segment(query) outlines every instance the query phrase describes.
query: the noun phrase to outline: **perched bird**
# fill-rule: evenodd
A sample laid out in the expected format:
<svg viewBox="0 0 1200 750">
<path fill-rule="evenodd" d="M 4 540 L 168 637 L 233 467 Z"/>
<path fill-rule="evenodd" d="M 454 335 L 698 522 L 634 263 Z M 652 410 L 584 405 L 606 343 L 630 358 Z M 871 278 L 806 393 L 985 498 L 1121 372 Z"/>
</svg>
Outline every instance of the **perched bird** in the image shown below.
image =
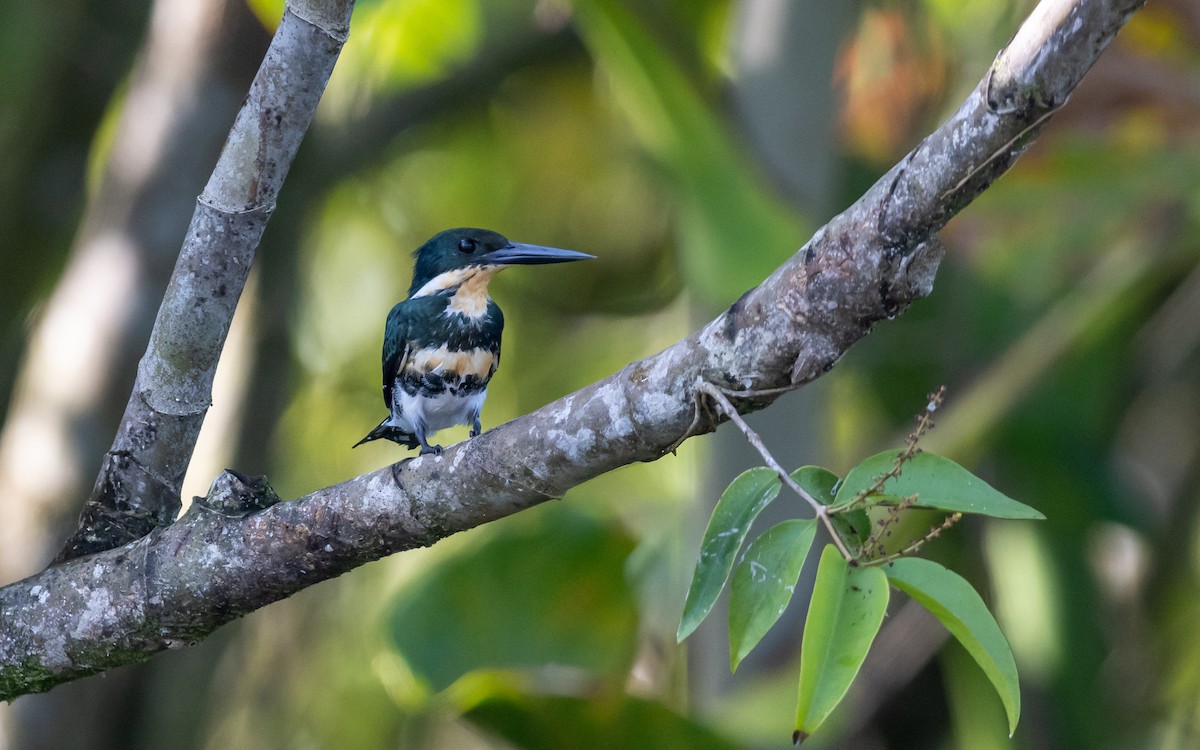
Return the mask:
<svg viewBox="0 0 1200 750">
<path fill-rule="evenodd" d="M 394 306 L 387 317 L 382 353 L 383 399 L 390 415 L 356 445 L 384 437 L 408 448 L 420 447 L 421 454 L 441 452 L 442 448 L 428 443 L 428 436 L 441 429 L 460 424 L 470 425 L 471 438 L 481 433 L 480 417 L 489 381 L 499 365 L 504 318 L 499 307 L 488 295 L 488 284 L 494 275 L 508 266 L 556 263 L 594 258 L 587 253 L 511 242 L 496 232 L 473 228 L 447 229 L 428 240 L 414 253 L 416 260 L 408 298 Z"/>
</svg>

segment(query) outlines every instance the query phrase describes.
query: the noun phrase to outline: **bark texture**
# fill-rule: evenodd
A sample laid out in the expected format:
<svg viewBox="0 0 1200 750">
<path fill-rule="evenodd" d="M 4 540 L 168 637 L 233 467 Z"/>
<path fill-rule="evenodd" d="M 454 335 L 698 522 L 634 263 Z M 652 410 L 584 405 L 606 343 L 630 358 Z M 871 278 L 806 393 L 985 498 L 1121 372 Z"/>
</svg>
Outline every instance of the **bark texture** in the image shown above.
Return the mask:
<svg viewBox="0 0 1200 750">
<path fill-rule="evenodd" d="M 893 317 L 931 289 L 942 251 L 935 232 L 1009 167 L 1070 92 L 1141 0 L 1044 0 L 959 110 L 852 206 L 829 223 L 765 281 L 693 336 L 556 402 L 435 455 L 411 459 L 280 504 L 260 483 L 227 472 L 186 516 L 123 547 L 65 563 L 0 590 L 0 700 L 196 642 L 223 623 L 312 584 L 393 552 L 421 546 L 562 495 L 571 487 L 623 464 L 657 459 L 687 436 L 716 429 L 716 418 L 696 396 L 696 385 L 703 380 L 731 391 L 743 412 L 766 407 L 774 396 L 735 393 L 793 386 L 818 378 L 879 320 Z M 152 393 L 153 403 L 171 408 L 173 390 Z"/>
<path fill-rule="evenodd" d="M 181 244 L 197 193 L 206 180 L 271 38 L 241 0 L 217 0 L 200 4 L 187 0 L 155 0 L 149 28 L 128 83 L 123 110 L 103 173 L 81 221 L 60 281 L 35 318 L 0 439 L 0 497 L 20 497 L 0 510 L 0 580 L 14 580 L 39 570 L 53 557 L 77 523 L 80 509 L 119 421 Z"/>
<path fill-rule="evenodd" d="M 217 164 L 197 204 L 184 244 L 154 325 L 147 351 L 140 362 L 134 388 L 114 441 L 81 516 L 79 527 L 56 557 L 55 563 L 108 549 L 142 537 L 152 529 L 171 523 L 179 512 L 181 485 L 211 399 L 212 381 L 228 330 L 258 245 L 291 162 L 310 123 L 347 34 L 353 1 L 320 2 L 301 0 L 289 4 L 230 133 Z"/>
<path fill-rule="evenodd" d="M 154 0 L 149 22 L 127 82 L 112 144 L 73 240 L 60 280 L 33 322 L 18 382 L 0 438 L 0 496 L 10 502 L 0 502 L 0 581 L 14 581 L 44 568 L 77 525 L 81 508 L 114 437 L 193 210 L 272 37 L 243 0 Z M 47 693 L 0 706 L 0 748 L 122 750 L 134 745 L 137 728 L 152 720 L 146 696 L 159 694 L 159 664 L 145 664 L 146 669 L 119 669 L 102 680 L 79 681 Z M 228 463 L 202 449 L 202 437 L 188 472 L 206 472 L 208 481 Z M 188 666 L 189 680 L 204 681 L 205 653 Z M 77 51 L 60 53 L 74 60 L 89 60 L 85 47 L 66 43 Z M 222 392 L 218 375 L 214 399 L 227 405 L 239 399 Z M 206 437 L 231 446 L 231 440 L 214 435 L 211 412 Z M 95 65 L 89 62 L 86 89 L 96 88 Z M 111 19 L 118 1 L 95 11 Z M 91 136 L 96 123 L 79 121 L 75 125 Z M 171 726 L 179 738 L 187 735 L 187 728 L 175 721 Z M 53 12 L 61 16 L 67 6 L 57 3 Z M 136 49 L 136 38 L 122 44 Z M 164 737 L 162 745 L 181 745 Z M 209 468 L 195 466 L 200 456 Z"/>
</svg>

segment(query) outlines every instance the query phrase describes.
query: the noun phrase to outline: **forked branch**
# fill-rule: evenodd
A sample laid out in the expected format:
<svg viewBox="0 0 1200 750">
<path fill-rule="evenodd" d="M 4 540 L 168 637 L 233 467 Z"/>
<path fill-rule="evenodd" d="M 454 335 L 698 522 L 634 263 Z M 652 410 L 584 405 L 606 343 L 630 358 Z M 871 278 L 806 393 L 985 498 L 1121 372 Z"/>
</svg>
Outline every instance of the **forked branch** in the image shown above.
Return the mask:
<svg viewBox="0 0 1200 750">
<path fill-rule="evenodd" d="M 661 457 L 685 434 L 715 430 L 715 420 L 696 419 L 697 382 L 737 392 L 758 391 L 768 395 L 739 400 L 733 411 L 743 413 L 770 405 L 776 389 L 789 389 L 820 377 L 877 322 L 893 317 L 930 290 L 942 252 L 935 233 L 1012 164 L 1143 0 L 1044 0 L 997 58 L 990 72 L 956 112 L 847 210 L 833 219 L 770 276 L 703 329 L 665 350 L 539 410 L 433 456 L 423 456 L 258 511 L 212 512 L 213 502 L 120 548 L 64 563 L 0 590 L 0 699 L 8 699 L 200 640 L 222 624 L 307 586 L 393 552 L 420 546 L 530 507 L 613 468 Z M 189 426 L 177 451 L 151 444 L 139 460 L 152 483 L 181 473 L 195 441 Z M 158 345 L 205 353 L 201 360 L 172 376 L 203 386 L 205 368 L 221 347 L 157 338 Z M 207 403 L 202 397 L 175 413 L 170 406 L 150 417 L 196 421 Z M 337 47 L 338 39 L 314 32 L 307 42 L 316 47 Z M 232 153 L 252 161 L 258 146 L 250 139 Z M 164 371 L 144 363 L 142 375 L 162 378 Z M 260 493 L 235 508 L 249 508 L 270 494 Z M 125 458 L 120 436 L 112 457 Z M 227 329 L 228 321 L 213 321 L 212 331 Z M 151 500 L 152 515 L 166 507 Z M 349 1 L 333 4 L 349 13 Z"/>
</svg>

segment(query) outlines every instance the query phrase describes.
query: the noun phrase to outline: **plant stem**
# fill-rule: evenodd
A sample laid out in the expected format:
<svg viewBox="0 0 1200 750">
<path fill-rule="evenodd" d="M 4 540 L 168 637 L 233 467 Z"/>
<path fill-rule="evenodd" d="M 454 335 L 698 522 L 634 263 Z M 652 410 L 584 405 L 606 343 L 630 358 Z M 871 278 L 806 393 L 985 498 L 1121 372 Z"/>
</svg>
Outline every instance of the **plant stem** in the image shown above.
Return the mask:
<svg viewBox="0 0 1200 750">
<path fill-rule="evenodd" d="M 942 524 L 936 527 L 923 537 L 904 548 L 892 554 L 866 561 L 863 565 L 883 565 L 895 560 L 915 553 L 927 542 L 938 537 L 943 532 L 961 520 L 963 514 L 956 512 L 945 519 Z"/>
<path fill-rule="evenodd" d="M 768 466 L 777 473 L 783 483 L 808 503 L 813 509 L 816 515 L 825 526 L 835 545 L 846 560 L 853 561 L 853 557 L 844 544 L 829 518 L 828 507 L 817 500 L 808 492 L 800 486 L 778 462 L 766 447 L 760 436 L 746 423 L 722 389 L 706 381 L 700 380 L 697 386 L 698 390 L 710 396 L 720 408 L 743 433 L 747 440 L 760 454 Z"/>
</svg>

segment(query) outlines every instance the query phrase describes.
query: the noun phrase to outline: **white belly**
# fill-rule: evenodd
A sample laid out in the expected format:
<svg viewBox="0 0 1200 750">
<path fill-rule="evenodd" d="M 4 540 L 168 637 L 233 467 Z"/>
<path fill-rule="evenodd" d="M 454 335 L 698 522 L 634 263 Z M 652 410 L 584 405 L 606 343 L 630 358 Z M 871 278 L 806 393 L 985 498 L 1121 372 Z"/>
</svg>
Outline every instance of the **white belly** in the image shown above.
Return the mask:
<svg viewBox="0 0 1200 750">
<path fill-rule="evenodd" d="M 394 411 L 388 423 L 412 434 L 417 433 L 416 424 L 423 421 L 429 434 L 454 425 L 471 425 L 476 415 L 481 412 L 486 396 L 486 388 L 477 393 L 460 395 L 451 393 L 447 390 L 435 396 L 420 396 L 410 395 L 397 385 L 395 392 L 399 395 L 398 402 L 399 409 Z"/>
</svg>

